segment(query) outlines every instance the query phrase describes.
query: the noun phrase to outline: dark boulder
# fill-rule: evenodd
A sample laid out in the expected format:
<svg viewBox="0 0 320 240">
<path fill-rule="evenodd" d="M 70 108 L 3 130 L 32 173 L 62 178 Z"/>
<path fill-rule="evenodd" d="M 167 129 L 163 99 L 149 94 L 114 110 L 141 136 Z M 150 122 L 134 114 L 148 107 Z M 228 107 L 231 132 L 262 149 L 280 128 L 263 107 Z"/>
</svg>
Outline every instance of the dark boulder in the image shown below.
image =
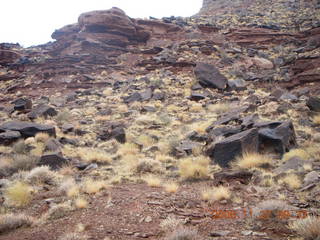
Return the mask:
<svg viewBox="0 0 320 240">
<path fill-rule="evenodd" d="M 62 157 L 60 154 L 56 153 L 50 153 L 42 155 L 38 164 L 40 166 L 49 166 L 52 170 L 56 170 L 60 168 L 64 165 L 68 163 L 68 160 Z"/>
<path fill-rule="evenodd" d="M 0 133 L 0 144 L 8 145 L 14 142 L 20 138 L 21 136 L 20 132 L 16 131 L 11 131 L 10 130 Z"/>
<path fill-rule="evenodd" d="M 137 101 L 141 101 L 142 99 L 142 97 L 140 93 L 136 92 L 126 97 L 124 97 L 124 102 L 127 103 L 131 103 Z"/>
<path fill-rule="evenodd" d="M 262 123 L 258 124 L 256 124 L 256 127 L 261 126 L 259 130 L 259 149 L 262 150 L 273 148 L 271 149 L 275 151 L 281 155 L 293 148 L 297 146 L 295 131 L 293 125 L 291 121 L 286 121 L 288 122 L 272 122 L 266 123 L 264 126 Z"/>
<path fill-rule="evenodd" d="M 14 104 L 14 110 L 19 111 L 23 111 L 28 110 L 32 108 L 32 101 L 29 99 L 23 98 L 19 98 L 17 99 L 11 103 Z"/>
<path fill-rule="evenodd" d="M 69 123 L 64 123 L 61 127 L 61 128 L 63 132 L 64 133 L 68 133 L 73 131 L 74 129 L 74 125 Z"/>
<path fill-rule="evenodd" d="M 104 127 L 98 135 L 98 139 L 99 139 L 103 141 L 107 141 L 112 139 L 116 139 L 117 141 L 121 143 L 125 143 L 126 141 L 126 135 L 124 127 L 120 124 L 111 124 L 108 126 Z"/>
<path fill-rule="evenodd" d="M 252 178 L 253 177 L 253 173 L 249 171 L 245 170 L 236 170 L 232 171 L 228 170 L 229 171 L 223 171 L 215 173 L 214 174 L 214 182 L 219 185 L 225 183 L 229 183 L 233 181 L 237 181 L 242 183 L 243 184 L 248 184 Z"/>
<path fill-rule="evenodd" d="M 197 64 L 194 70 L 195 75 L 197 79 L 202 87 L 217 88 L 222 90 L 226 88 L 228 81 L 226 77 L 220 73 L 220 71 L 214 66 L 209 64 L 203 63 L 197 63 Z"/>
<path fill-rule="evenodd" d="M 55 127 L 53 126 L 39 124 L 30 122 L 18 121 L 10 121 L 0 125 L 0 132 L 7 131 L 16 131 L 20 132 L 21 136 L 24 138 L 30 137 L 34 137 L 37 133 L 43 132 L 55 137 L 56 136 Z"/>
<path fill-rule="evenodd" d="M 149 88 L 145 91 L 140 93 L 141 99 L 143 101 L 147 101 L 151 99 L 152 98 L 152 94 L 153 92 L 151 88 Z"/>
<path fill-rule="evenodd" d="M 204 94 L 199 93 L 195 92 L 193 92 L 189 98 L 191 101 L 198 101 L 202 100 L 206 98 L 206 95 Z"/>
<path fill-rule="evenodd" d="M 35 119 L 39 117 L 45 117 L 45 118 L 49 116 L 53 116 L 57 115 L 57 111 L 52 107 L 46 104 L 41 104 L 32 109 L 32 111 L 27 115 L 29 119 Z"/>
<path fill-rule="evenodd" d="M 310 110 L 318 112 L 320 112 L 320 98 L 316 97 L 310 97 L 307 102 L 307 106 L 308 106 Z"/>
<path fill-rule="evenodd" d="M 232 161 L 237 157 L 241 155 L 246 152 L 258 152 L 258 145 L 259 141 L 258 134 L 258 129 L 254 128 L 231 136 L 223 140 L 216 143 L 213 147 L 209 148 L 208 153 L 212 160 L 213 160 L 217 163 L 222 167 L 229 167 L 231 161 Z"/>
</svg>

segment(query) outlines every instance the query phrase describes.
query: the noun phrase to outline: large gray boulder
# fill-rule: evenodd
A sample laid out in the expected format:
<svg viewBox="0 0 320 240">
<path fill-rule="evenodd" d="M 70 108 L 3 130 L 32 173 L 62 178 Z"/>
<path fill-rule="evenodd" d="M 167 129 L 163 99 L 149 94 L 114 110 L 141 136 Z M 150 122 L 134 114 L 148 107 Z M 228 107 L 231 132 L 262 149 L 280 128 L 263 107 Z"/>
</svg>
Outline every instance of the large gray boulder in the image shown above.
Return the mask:
<svg viewBox="0 0 320 240">
<path fill-rule="evenodd" d="M 20 132 L 16 131 L 11 131 L 10 130 L 0 133 L 0 144 L 8 145 L 14 142 L 20 138 L 21 136 Z"/>
<path fill-rule="evenodd" d="M 259 132 L 259 144 L 260 150 L 267 148 L 271 148 L 281 155 L 282 155 L 287 152 L 291 149 L 297 146 L 296 137 L 294 127 L 291 121 L 288 121 L 284 122 L 271 122 L 263 124 L 263 123 L 256 124 L 255 127 L 260 127 Z"/>
<path fill-rule="evenodd" d="M 215 88 L 221 89 L 222 90 L 226 88 L 227 86 L 228 81 L 226 77 L 220 73 L 220 71 L 214 66 L 209 64 L 203 63 L 197 63 L 197 64 L 194 70 L 195 75 L 199 83 L 202 87 Z"/>
<path fill-rule="evenodd" d="M 232 161 L 237 157 L 241 155 L 246 152 L 258 152 L 259 141 L 258 134 L 258 129 L 254 128 L 253 129 L 247 130 L 231 136 L 226 138 L 221 141 L 217 142 L 213 147 L 208 150 L 208 153 L 211 159 L 213 160 L 222 167 L 229 167 L 231 161 Z"/>
<path fill-rule="evenodd" d="M 33 137 L 38 133 L 43 132 L 55 137 L 56 135 L 55 128 L 56 127 L 47 125 L 39 124 L 31 122 L 17 121 L 9 121 L 0 125 L 0 132 L 12 131 L 16 131 L 20 133 L 23 138 L 32 137 Z"/>
</svg>

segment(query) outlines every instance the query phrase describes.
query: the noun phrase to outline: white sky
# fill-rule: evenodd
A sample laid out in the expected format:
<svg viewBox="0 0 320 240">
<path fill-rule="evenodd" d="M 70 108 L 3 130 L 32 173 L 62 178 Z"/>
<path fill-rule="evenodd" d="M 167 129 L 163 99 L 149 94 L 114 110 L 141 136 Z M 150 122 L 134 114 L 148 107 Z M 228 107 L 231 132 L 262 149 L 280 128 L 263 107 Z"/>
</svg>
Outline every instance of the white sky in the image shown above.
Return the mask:
<svg viewBox="0 0 320 240">
<path fill-rule="evenodd" d="M 202 4 L 202 0 L 1 0 L 0 27 L 0 42 L 6 42 L 19 43 L 26 47 L 45 43 L 52 40 L 50 37 L 54 30 L 66 25 L 77 22 L 78 17 L 81 13 L 94 10 L 103 10 L 108 9 L 114 6 L 120 8 L 125 11 L 128 16 L 138 18 L 142 18 L 152 16 L 157 18 L 175 16 L 190 16 L 198 12 Z"/>
</svg>

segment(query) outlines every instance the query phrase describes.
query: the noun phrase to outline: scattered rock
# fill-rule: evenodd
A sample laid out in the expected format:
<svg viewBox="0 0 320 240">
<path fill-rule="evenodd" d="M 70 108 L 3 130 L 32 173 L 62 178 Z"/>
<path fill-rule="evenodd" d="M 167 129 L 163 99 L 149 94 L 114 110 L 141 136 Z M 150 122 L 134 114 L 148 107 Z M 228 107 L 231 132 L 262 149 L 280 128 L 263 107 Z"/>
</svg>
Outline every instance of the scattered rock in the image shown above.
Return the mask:
<svg viewBox="0 0 320 240">
<path fill-rule="evenodd" d="M 45 152 L 60 152 L 62 145 L 57 139 L 49 138 L 51 139 L 48 139 L 45 143 Z"/>
<path fill-rule="evenodd" d="M 214 180 L 215 182 L 220 184 L 223 183 L 227 183 L 233 181 L 238 181 L 242 183 L 243 184 L 248 184 L 252 178 L 253 177 L 253 173 L 249 171 L 245 170 L 235 170 L 231 171 L 227 170 L 229 171 L 225 171 L 214 173 Z"/>
<path fill-rule="evenodd" d="M 310 110 L 318 112 L 320 112 L 320 98 L 316 97 L 310 97 L 307 102 L 307 106 L 308 106 Z"/>
<path fill-rule="evenodd" d="M 61 127 L 61 128 L 63 132 L 64 133 L 68 133 L 73 131 L 74 129 L 74 125 L 69 123 L 64 123 Z"/>
<path fill-rule="evenodd" d="M 221 74 L 219 70 L 214 66 L 209 64 L 203 63 L 197 63 L 197 64 L 194 70 L 195 75 L 198 80 L 200 85 L 203 87 L 216 88 L 221 89 L 225 89 L 228 82 L 227 78 Z"/>
<path fill-rule="evenodd" d="M 193 92 L 189 98 L 190 100 L 195 101 L 199 101 L 205 99 L 206 97 L 204 94 Z"/>
<path fill-rule="evenodd" d="M 37 133 L 44 132 L 54 137 L 56 136 L 55 127 L 53 126 L 39 124 L 35 123 L 20 121 L 10 121 L 0 125 L 0 131 L 7 131 L 7 130 L 20 132 L 21 136 L 24 138 L 30 137 L 34 137 Z"/>
<path fill-rule="evenodd" d="M 310 185 L 308 184 L 316 183 L 320 181 L 320 173 L 315 171 L 311 171 L 313 172 L 310 172 L 305 176 L 303 181 L 305 185 Z"/>
<path fill-rule="evenodd" d="M 282 165 L 274 170 L 276 174 L 277 173 L 281 173 L 286 172 L 290 170 L 297 170 L 302 169 L 304 164 L 308 163 L 308 162 L 298 157 L 293 157 L 288 160 Z"/>
<path fill-rule="evenodd" d="M 260 68 L 265 69 L 273 69 L 274 66 L 272 62 L 271 61 L 264 58 L 254 57 L 253 59 L 252 57 L 252 62 L 257 66 Z"/>
<path fill-rule="evenodd" d="M 209 149 L 208 153 L 212 160 L 219 164 L 222 167 L 228 167 L 233 160 L 238 156 L 245 152 L 258 152 L 258 129 L 254 128 L 231 136 L 223 140 L 216 143 L 213 147 Z"/>
<path fill-rule="evenodd" d="M 245 90 L 247 85 L 248 85 L 246 81 L 242 79 L 237 79 L 235 80 L 228 80 L 228 88 L 231 90 Z"/>
<path fill-rule="evenodd" d="M 230 235 L 230 231 L 213 231 L 215 232 L 210 232 L 209 235 L 211 237 L 223 237 L 228 235 L 229 233 Z"/>
<path fill-rule="evenodd" d="M 125 143 L 126 141 L 126 135 L 124 127 L 120 125 L 114 124 L 116 125 L 111 124 L 111 125 L 106 127 L 102 129 L 98 136 L 99 139 L 103 141 L 107 141 L 111 139 L 115 139 L 119 142 L 121 143 Z"/>
<path fill-rule="evenodd" d="M 38 164 L 40 166 L 49 166 L 52 170 L 56 170 L 60 168 L 64 165 L 68 163 L 69 161 L 61 156 L 60 154 L 56 153 L 50 153 L 42 155 Z"/>
<path fill-rule="evenodd" d="M 27 116 L 31 119 L 35 119 L 39 117 L 45 117 L 45 118 L 49 116 L 53 116 L 57 115 L 57 111 L 52 107 L 48 106 L 50 105 L 43 104 L 41 104 L 32 109 L 32 110 Z"/>
<path fill-rule="evenodd" d="M 0 144 L 7 145 L 8 145 L 14 142 L 20 138 L 21 136 L 20 132 L 18 131 L 11 131 L 10 130 L 0 133 Z"/>
<path fill-rule="evenodd" d="M 259 132 L 259 150 L 267 149 L 271 148 L 277 152 L 281 155 L 287 152 L 291 149 L 297 146 L 295 131 L 293 125 L 291 121 L 285 122 L 276 122 L 262 123 L 258 123 L 253 127 L 260 127 Z"/>
<path fill-rule="evenodd" d="M 14 104 L 14 110 L 19 111 L 23 111 L 30 110 L 32 107 L 32 101 L 30 99 L 24 98 L 19 98 L 17 99 L 11 103 Z"/>
</svg>

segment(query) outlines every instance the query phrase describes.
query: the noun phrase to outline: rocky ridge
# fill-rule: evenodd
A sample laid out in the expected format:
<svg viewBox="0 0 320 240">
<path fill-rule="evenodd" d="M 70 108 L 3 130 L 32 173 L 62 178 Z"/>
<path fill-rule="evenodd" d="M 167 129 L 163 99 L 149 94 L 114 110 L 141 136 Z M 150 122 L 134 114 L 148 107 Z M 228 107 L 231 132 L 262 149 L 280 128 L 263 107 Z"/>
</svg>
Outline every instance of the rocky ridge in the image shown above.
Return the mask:
<svg viewBox="0 0 320 240">
<path fill-rule="evenodd" d="M 161 239 L 171 239 L 169 229 L 160 230 L 159 212 L 169 219 L 172 214 L 181 220 L 179 225 L 198 228 L 196 239 L 221 237 L 225 239 L 287 239 L 295 232 L 287 228 L 287 219 L 256 219 L 250 224 L 245 217 L 231 223 L 224 218 L 212 224 L 214 216 L 200 211 L 205 207 L 216 209 L 254 209 L 278 211 L 293 209 L 301 211 L 307 209 L 310 214 L 318 215 L 320 191 L 319 186 L 319 131 L 320 25 L 318 2 L 312 1 L 220 1 L 206 0 L 200 13 L 189 18 L 174 17 L 159 19 L 132 19 L 119 8 L 82 13 L 77 22 L 57 30 L 52 35 L 54 42 L 25 49 L 15 44 L 0 44 L 0 181 L 0 196 L 4 203 L 0 211 L 16 213 L 20 209 L 11 205 L 5 188 L 19 180 L 27 183 L 35 189 L 31 202 L 32 208 L 24 207 L 24 213 L 43 217 L 45 225 L 33 225 L 32 231 L 21 229 L 3 235 L 4 239 L 29 239 L 40 236 L 47 237 L 57 229 L 60 236 L 65 230 L 59 220 L 90 222 L 87 218 L 102 226 L 91 225 L 84 230 L 93 239 L 101 239 L 107 236 L 113 239 Z M 213 188 L 221 186 L 230 189 L 232 197 L 212 199 L 198 190 L 207 187 Z M 167 182 L 178 181 L 183 191 L 162 191 L 149 181 L 150 175 Z M 63 214 L 56 219 L 50 215 L 57 204 L 71 212 L 69 217 Z M 90 201 L 88 211 L 75 210 L 79 196 Z M 45 180 L 32 182 L 32 176 L 40 170 L 45 171 Z M 115 224 L 101 216 L 101 208 L 107 209 Z M 97 196 L 85 187 L 98 184 Z M 254 152 L 253 161 L 241 164 L 241 157 L 249 159 Z M 76 196 L 66 192 L 65 188 L 76 189 Z M 141 209 L 135 215 L 130 214 L 133 208 Z M 131 188 L 138 192 L 133 198 Z M 281 197 L 283 202 L 271 202 Z M 24 160 L 30 164 L 22 166 Z M 104 183 L 112 185 L 111 190 Z M 63 185 L 71 181 L 71 185 Z"/>
</svg>

